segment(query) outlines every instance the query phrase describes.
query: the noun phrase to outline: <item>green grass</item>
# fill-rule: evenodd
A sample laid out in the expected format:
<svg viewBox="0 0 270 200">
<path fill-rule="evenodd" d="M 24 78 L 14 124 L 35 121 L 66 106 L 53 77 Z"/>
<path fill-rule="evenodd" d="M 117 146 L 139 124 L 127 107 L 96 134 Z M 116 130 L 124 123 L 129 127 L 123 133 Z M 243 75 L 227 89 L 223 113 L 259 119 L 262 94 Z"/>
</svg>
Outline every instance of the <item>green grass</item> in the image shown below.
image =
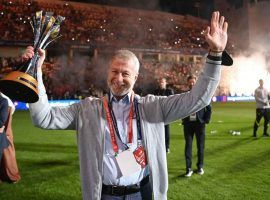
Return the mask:
<svg viewBox="0 0 270 200">
<path fill-rule="evenodd" d="M 213 113 L 211 123 L 207 126 L 206 131 L 205 162 L 205 174 L 202 176 L 195 174 L 190 178 L 185 178 L 183 175 L 185 172 L 183 127 L 178 123 L 172 124 L 171 147 L 171 153 L 168 157 L 169 186 L 168 199 L 176 200 L 203 199 L 217 199 L 226 200 L 237 199 L 241 200 L 246 199 L 269 199 L 270 192 L 269 188 L 270 182 L 270 138 L 261 137 L 262 133 L 261 126 L 258 131 L 258 139 L 252 138 L 253 130 L 253 124 L 255 117 L 255 103 L 215 103 L 213 106 Z M 196 143 L 194 139 L 193 146 L 193 166 L 196 170 Z M 240 136 L 234 136 L 229 133 L 233 130 L 242 132 Z"/>
<path fill-rule="evenodd" d="M 252 129 L 255 116 L 255 103 L 215 103 L 213 106 L 213 113 L 211 123 L 207 126 L 205 154 L 205 174 L 201 176 L 194 174 L 190 179 L 183 176 L 185 172 L 184 147 L 183 128 L 179 121 L 171 124 L 171 152 L 168 156 L 168 162 L 169 184 L 168 199 L 172 200 L 215 199 L 227 200 L 236 199 L 240 200 L 247 199 L 255 199 L 264 200 L 269 199 L 270 193 L 270 138 L 261 137 L 262 133 L 262 128 L 259 129 L 257 139 L 252 138 Z M 28 111 L 18 111 L 14 114 L 13 123 L 13 127 L 17 158 L 22 177 L 22 180 L 16 184 L 0 183 L 0 199 L 24 200 L 25 199 L 52 200 L 81 199 L 81 195 L 78 158 L 76 142 L 76 134 L 72 131 L 61 131 L 43 130 L 33 127 L 29 115 Z M 193 154 L 193 167 L 196 168 L 196 143 L 194 139 Z M 231 136 L 230 130 L 241 131 L 241 136 Z"/>
</svg>

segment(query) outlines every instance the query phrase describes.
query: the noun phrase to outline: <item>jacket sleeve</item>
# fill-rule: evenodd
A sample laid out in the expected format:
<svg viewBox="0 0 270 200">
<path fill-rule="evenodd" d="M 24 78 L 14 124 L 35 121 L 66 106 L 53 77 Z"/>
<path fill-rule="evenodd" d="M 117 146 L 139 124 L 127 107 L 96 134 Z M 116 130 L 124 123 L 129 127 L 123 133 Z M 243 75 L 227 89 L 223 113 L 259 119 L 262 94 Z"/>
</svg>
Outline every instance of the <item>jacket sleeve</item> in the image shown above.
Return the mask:
<svg viewBox="0 0 270 200">
<path fill-rule="evenodd" d="M 48 100 L 45 88 L 43 82 L 42 77 L 42 73 L 40 72 L 39 71 L 37 75 L 38 83 L 39 98 L 38 102 L 29 104 L 30 115 L 35 126 L 46 129 L 75 129 L 76 123 L 75 118 L 76 120 L 76 113 L 77 115 L 79 105 L 77 104 L 73 104 L 69 106 L 61 107 L 51 107 L 48 101 Z"/>
<path fill-rule="evenodd" d="M 204 69 L 198 78 L 198 80 L 194 86 L 191 91 L 185 93 L 172 95 L 165 98 L 159 98 L 159 101 L 165 124 L 170 123 L 176 120 L 181 119 L 190 115 L 202 109 L 210 104 L 212 96 L 213 96 L 219 82 L 221 73 L 221 61 L 213 61 L 207 58 L 206 63 Z"/>
</svg>

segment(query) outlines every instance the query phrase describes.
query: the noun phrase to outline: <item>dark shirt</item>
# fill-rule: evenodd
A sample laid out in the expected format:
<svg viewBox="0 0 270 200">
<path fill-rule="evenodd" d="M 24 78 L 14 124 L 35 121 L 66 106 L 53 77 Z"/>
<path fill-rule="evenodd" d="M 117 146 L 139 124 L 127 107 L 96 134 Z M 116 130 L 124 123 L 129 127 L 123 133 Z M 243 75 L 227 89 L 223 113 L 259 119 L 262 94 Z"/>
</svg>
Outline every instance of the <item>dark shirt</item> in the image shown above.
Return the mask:
<svg viewBox="0 0 270 200">
<path fill-rule="evenodd" d="M 154 93 L 156 95 L 163 96 L 167 96 L 175 94 L 174 93 L 172 89 L 168 88 L 164 89 L 159 88 L 155 90 Z"/>
<path fill-rule="evenodd" d="M 211 105 L 210 105 L 206 106 L 206 107 L 202 109 L 197 112 L 196 113 L 196 119 L 195 121 L 200 123 L 203 124 L 208 124 L 210 122 L 212 110 Z M 187 117 L 182 120 L 183 125 L 184 124 L 189 123 L 189 122 L 193 122 L 194 121 L 190 121 L 190 116 Z"/>
</svg>

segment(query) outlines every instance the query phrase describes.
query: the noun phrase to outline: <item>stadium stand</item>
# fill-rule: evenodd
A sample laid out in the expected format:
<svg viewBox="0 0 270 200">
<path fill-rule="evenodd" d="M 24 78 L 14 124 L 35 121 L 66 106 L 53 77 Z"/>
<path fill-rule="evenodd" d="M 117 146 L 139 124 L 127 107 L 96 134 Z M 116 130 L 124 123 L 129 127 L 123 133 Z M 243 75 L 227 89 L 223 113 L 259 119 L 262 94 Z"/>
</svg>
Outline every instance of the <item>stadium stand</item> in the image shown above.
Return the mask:
<svg viewBox="0 0 270 200">
<path fill-rule="evenodd" d="M 98 96 L 102 95 L 104 79 L 96 79 L 98 73 L 101 77 L 104 71 L 97 70 L 105 62 L 95 61 L 104 57 L 101 54 L 106 54 L 115 49 L 120 48 L 125 48 L 133 50 L 138 56 L 142 63 L 141 76 L 139 80 L 145 86 L 142 94 L 152 91 L 156 79 L 165 74 L 170 84 L 175 90 L 179 92 L 185 89 L 186 76 L 192 73 L 200 73 L 201 61 L 207 50 L 207 46 L 204 41 L 203 30 L 209 23 L 205 20 L 190 16 L 185 16 L 156 11 L 146 11 L 108 6 L 70 2 L 56 1 L 32 1 L 24 0 L 12 1 L 0 0 L 0 32 L 1 36 L 0 43 L 0 47 L 24 47 L 32 44 L 33 38 L 32 29 L 29 22 L 37 10 L 51 11 L 58 15 L 66 17 L 66 19 L 61 27 L 61 31 L 62 38 L 48 50 L 48 59 L 44 68 L 45 82 L 49 95 L 51 99 L 72 98 L 82 98 L 90 94 Z M 0 54 L 0 70 L 2 75 L 14 70 L 19 66 L 20 58 L 12 56 L 4 56 Z M 77 77 L 72 81 L 70 75 Z"/>
</svg>

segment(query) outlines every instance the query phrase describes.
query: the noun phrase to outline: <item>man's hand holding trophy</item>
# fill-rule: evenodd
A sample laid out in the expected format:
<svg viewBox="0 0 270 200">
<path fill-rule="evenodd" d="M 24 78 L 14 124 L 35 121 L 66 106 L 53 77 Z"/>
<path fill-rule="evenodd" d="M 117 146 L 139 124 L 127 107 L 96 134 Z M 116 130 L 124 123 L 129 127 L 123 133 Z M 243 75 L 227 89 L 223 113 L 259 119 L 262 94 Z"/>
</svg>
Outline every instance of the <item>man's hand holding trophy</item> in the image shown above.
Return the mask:
<svg viewBox="0 0 270 200">
<path fill-rule="evenodd" d="M 35 54 L 31 59 L 26 62 L 17 70 L 10 73 L 1 80 L 0 81 L 0 91 L 9 97 L 13 100 L 29 103 L 33 103 L 39 100 L 38 94 L 37 83 L 37 65 L 39 58 L 38 49 L 45 49 L 53 41 L 62 36 L 59 35 L 60 29 L 60 24 L 64 21 L 64 17 L 58 15 L 56 18 L 53 16 L 53 12 L 46 12 L 44 16 L 42 11 L 37 11 L 31 23 L 34 35 L 34 43 L 33 45 Z"/>
</svg>

